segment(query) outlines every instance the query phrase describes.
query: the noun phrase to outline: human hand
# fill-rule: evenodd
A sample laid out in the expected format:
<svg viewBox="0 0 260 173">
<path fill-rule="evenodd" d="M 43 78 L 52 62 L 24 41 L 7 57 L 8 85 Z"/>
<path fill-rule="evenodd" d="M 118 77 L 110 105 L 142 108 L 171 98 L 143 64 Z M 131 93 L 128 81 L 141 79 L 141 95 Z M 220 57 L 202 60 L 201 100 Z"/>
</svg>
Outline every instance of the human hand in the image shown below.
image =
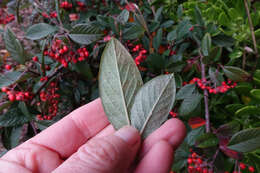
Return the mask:
<svg viewBox="0 0 260 173">
<path fill-rule="evenodd" d="M 177 119 L 171 119 L 164 123 L 160 128 L 155 131 L 141 143 L 140 135 L 137 130 L 132 127 L 124 127 L 116 132 L 109 123 L 102 107 L 101 100 L 98 99 L 74 111 L 64 118 L 39 134 L 15 148 L 6 153 L 0 160 L 0 173 L 29 173 L 33 172 L 38 173 L 48 173 L 53 171 L 55 173 L 81 173 L 85 172 L 96 173 L 120 173 L 124 172 L 145 173 L 168 173 L 172 163 L 174 150 L 180 145 L 186 134 L 185 127 L 181 121 Z M 133 163 L 137 156 L 138 163 Z"/>
</svg>

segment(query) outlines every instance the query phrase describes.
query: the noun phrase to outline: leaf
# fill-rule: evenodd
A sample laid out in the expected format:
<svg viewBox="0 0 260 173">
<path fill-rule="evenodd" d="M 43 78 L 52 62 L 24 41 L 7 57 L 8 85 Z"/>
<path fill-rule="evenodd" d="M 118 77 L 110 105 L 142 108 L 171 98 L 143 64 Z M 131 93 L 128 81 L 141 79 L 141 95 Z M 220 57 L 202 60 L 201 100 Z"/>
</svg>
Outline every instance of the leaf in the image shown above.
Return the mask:
<svg viewBox="0 0 260 173">
<path fill-rule="evenodd" d="M 202 126 L 201 127 L 194 129 L 188 133 L 187 137 L 186 137 L 188 145 L 191 146 L 195 145 L 196 139 L 196 138 L 204 133 L 205 128 L 206 127 Z"/>
<path fill-rule="evenodd" d="M 18 81 L 21 77 L 22 73 L 18 71 L 11 71 L 13 72 L 9 72 L 4 74 L 0 74 L 0 88 L 8 86 L 17 82 L 18 82 Z"/>
<path fill-rule="evenodd" d="M 11 149 L 17 146 L 18 146 L 20 139 L 21 136 L 23 131 L 23 126 L 18 126 L 16 127 L 6 128 L 3 136 L 3 143 L 5 147 L 6 148 L 10 150 Z"/>
<path fill-rule="evenodd" d="M 5 109 L 10 106 L 13 102 L 9 101 L 5 101 L 7 102 L 2 102 L 0 105 L 0 113 Z"/>
<path fill-rule="evenodd" d="M 237 133 L 233 136 L 232 137 L 228 145 L 228 148 L 239 152 L 251 152 L 255 150 L 260 148 L 260 128 L 254 128 L 252 129 L 248 129 L 241 131 Z"/>
<path fill-rule="evenodd" d="M 28 119 L 26 116 L 25 117 L 19 108 L 17 107 L 13 107 L 9 109 L 6 113 L 1 116 L 0 117 L 0 126 L 7 127 L 12 126 L 21 125 L 30 121 Z"/>
<path fill-rule="evenodd" d="M 187 35 L 190 31 L 189 29 L 193 26 L 191 25 L 189 20 L 184 20 L 182 21 L 178 24 L 176 32 L 177 34 L 177 39 L 180 40 L 178 39 L 183 39 L 183 37 Z"/>
<path fill-rule="evenodd" d="M 204 119 L 200 117 L 191 117 L 188 121 L 189 126 L 193 129 L 200 127 L 205 125 L 206 122 L 205 119 Z"/>
<path fill-rule="evenodd" d="M 104 51 L 101 59 L 99 75 L 99 91 L 104 109 L 109 120 L 116 130 L 125 125 L 130 125 L 130 121 L 129 116 L 130 110 L 133 104 L 134 98 L 136 94 L 139 89 L 143 84 L 141 76 L 135 63 L 132 57 L 119 41 L 113 38 L 108 43 Z"/>
<path fill-rule="evenodd" d="M 198 94 L 193 94 L 188 97 L 185 98 L 181 104 L 180 108 L 179 109 L 179 113 L 182 117 L 183 116 L 187 115 L 193 112 L 199 104 L 202 98 L 202 96 L 201 95 L 197 93 Z"/>
<path fill-rule="evenodd" d="M 240 130 L 240 124 L 238 122 L 234 121 L 231 122 L 223 125 L 221 125 L 217 130 L 217 135 L 220 135 L 224 137 L 230 137 L 236 133 Z"/>
<path fill-rule="evenodd" d="M 90 23 L 84 23 L 82 24 L 78 24 L 74 26 L 70 32 L 70 34 L 99 34 L 101 33 L 100 29 L 96 26 L 95 26 Z"/>
<path fill-rule="evenodd" d="M 208 56 L 211 48 L 211 37 L 209 33 L 206 33 L 204 37 L 203 38 L 201 47 L 203 55 L 206 56 Z"/>
<path fill-rule="evenodd" d="M 169 75 L 162 75 L 155 78 L 146 83 L 137 93 L 134 102 L 133 106 L 131 110 L 131 125 L 132 125 L 139 130 L 143 138 L 145 138 L 151 133 L 158 128 L 159 128 L 162 123 L 167 120 L 168 115 L 173 105 L 175 98 L 175 94 L 176 90 L 174 77 L 173 73 Z"/>
<path fill-rule="evenodd" d="M 158 51 L 159 48 L 161 44 L 162 40 L 163 32 L 161 27 L 157 32 L 157 33 L 153 40 L 153 47 Z"/>
<path fill-rule="evenodd" d="M 199 24 L 200 26 L 204 26 L 204 24 L 203 17 L 202 17 L 200 9 L 199 9 L 197 5 L 194 10 L 194 14 L 196 22 L 196 24 Z"/>
<path fill-rule="evenodd" d="M 240 109 L 235 112 L 235 115 L 239 116 L 250 115 L 260 115 L 260 108 L 256 106 L 251 105 L 249 106 L 244 106 L 244 107 Z"/>
<path fill-rule="evenodd" d="M 156 12 L 155 15 L 155 19 L 153 20 L 158 21 L 159 21 L 160 18 L 162 14 L 163 8 L 164 7 L 160 7 Z"/>
<path fill-rule="evenodd" d="M 223 70 L 226 76 L 230 79 L 234 81 L 239 81 L 239 82 L 247 80 L 250 76 L 250 74 L 243 70 L 237 67 L 231 66 L 224 66 Z"/>
<path fill-rule="evenodd" d="M 129 11 L 125 9 L 117 16 L 117 21 L 121 23 L 121 24 L 125 24 L 128 20 L 129 16 Z"/>
<path fill-rule="evenodd" d="M 167 41 L 172 41 L 176 39 L 177 37 L 177 35 L 176 30 L 172 30 L 174 31 L 169 32 L 167 36 Z"/>
<path fill-rule="evenodd" d="M 131 40 L 139 38 L 140 36 L 144 34 L 144 30 L 145 31 L 143 27 L 137 24 L 133 24 L 128 28 L 126 28 L 123 32 L 123 38 L 126 40 Z"/>
<path fill-rule="evenodd" d="M 212 42 L 216 45 L 220 47 L 230 47 L 234 44 L 235 40 L 231 37 L 230 37 L 226 35 L 220 34 L 212 38 Z"/>
<path fill-rule="evenodd" d="M 217 146 L 219 142 L 217 136 L 215 134 L 211 133 L 207 133 L 200 135 L 196 140 L 196 144 L 197 142 L 196 146 L 199 148 L 206 148 L 213 147 Z"/>
<path fill-rule="evenodd" d="M 69 37 L 75 42 L 79 44 L 86 45 L 88 45 L 94 42 L 99 40 L 102 36 L 102 34 L 69 34 Z"/>
<path fill-rule="evenodd" d="M 26 38 L 33 40 L 38 40 L 48 36 L 48 35 L 53 34 L 56 30 L 57 32 L 57 28 L 48 24 L 44 23 L 37 23 L 39 24 L 35 24 L 28 28 L 27 32 L 26 33 Z"/>
<path fill-rule="evenodd" d="M 16 61 L 22 64 L 24 64 L 26 60 L 26 54 L 22 45 L 18 39 L 17 40 L 16 36 L 10 28 L 7 28 L 5 32 L 4 31 L 4 36 L 5 46 L 8 51 L 11 55 L 12 58 Z"/>
<path fill-rule="evenodd" d="M 229 24 L 230 20 L 229 21 L 228 17 L 225 12 L 223 12 L 218 16 L 218 20 L 217 21 L 222 25 L 227 26 Z"/>
<path fill-rule="evenodd" d="M 254 89 L 250 91 L 251 95 L 256 98 L 259 99 L 260 99 L 260 89 Z"/>
<path fill-rule="evenodd" d="M 28 119 L 31 119 L 32 118 L 31 114 L 28 109 L 25 103 L 26 102 L 19 102 L 18 107 L 22 112 L 24 116 L 25 115 Z"/>
<path fill-rule="evenodd" d="M 193 84 L 188 84 L 184 86 L 177 92 L 176 96 L 176 100 L 181 100 L 187 98 L 189 98 L 195 90 L 195 85 Z"/>
</svg>

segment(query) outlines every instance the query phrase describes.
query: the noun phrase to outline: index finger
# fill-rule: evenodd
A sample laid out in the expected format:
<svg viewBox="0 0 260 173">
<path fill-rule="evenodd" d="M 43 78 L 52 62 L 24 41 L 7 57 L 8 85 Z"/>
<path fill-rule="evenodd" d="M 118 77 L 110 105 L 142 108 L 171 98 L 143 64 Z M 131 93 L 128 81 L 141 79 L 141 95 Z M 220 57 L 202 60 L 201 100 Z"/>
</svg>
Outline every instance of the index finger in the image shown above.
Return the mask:
<svg viewBox="0 0 260 173">
<path fill-rule="evenodd" d="M 102 106 L 101 99 L 97 99 L 77 109 L 61 120 L 40 133 L 23 144 L 19 147 L 23 147 L 29 143 L 33 143 L 42 146 L 58 153 L 62 158 L 66 158 L 73 154 L 82 145 L 87 142 L 87 140 L 94 136 L 108 125 L 109 123 Z"/>
</svg>

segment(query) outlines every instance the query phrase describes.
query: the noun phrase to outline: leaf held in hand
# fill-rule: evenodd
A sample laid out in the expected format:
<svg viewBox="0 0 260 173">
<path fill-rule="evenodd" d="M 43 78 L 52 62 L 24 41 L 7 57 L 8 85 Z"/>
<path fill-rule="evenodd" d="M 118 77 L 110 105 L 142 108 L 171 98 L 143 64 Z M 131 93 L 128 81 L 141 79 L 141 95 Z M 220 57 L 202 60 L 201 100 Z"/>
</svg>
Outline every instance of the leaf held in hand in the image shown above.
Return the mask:
<svg viewBox="0 0 260 173">
<path fill-rule="evenodd" d="M 102 101 L 103 106 L 107 116 L 109 120 L 116 130 L 126 125 L 130 125 L 130 121 L 129 114 L 136 94 L 139 89 L 143 84 L 141 76 L 135 63 L 132 57 L 119 41 L 115 39 L 111 39 L 107 45 L 102 56 L 100 65 L 99 80 L 99 90 Z"/>
<path fill-rule="evenodd" d="M 134 127 L 138 129 L 142 135 L 143 138 L 147 137 L 151 133 L 158 128 L 159 128 L 162 123 L 167 120 L 167 117 L 174 103 L 176 90 L 174 77 L 173 73 L 168 75 L 159 76 L 146 83 L 138 92 L 135 99 L 133 106 L 131 110 L 131 123 Z"/>
</svg>

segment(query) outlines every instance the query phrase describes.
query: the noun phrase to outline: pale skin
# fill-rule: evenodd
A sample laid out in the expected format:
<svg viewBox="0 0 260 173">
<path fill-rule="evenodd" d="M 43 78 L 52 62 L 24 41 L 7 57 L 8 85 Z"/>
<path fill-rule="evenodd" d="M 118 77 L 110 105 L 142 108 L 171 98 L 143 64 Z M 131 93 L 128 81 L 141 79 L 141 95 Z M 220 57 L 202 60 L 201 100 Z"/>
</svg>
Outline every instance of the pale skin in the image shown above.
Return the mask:
<svg viewBox="0 0 260 173">
<path fill-rule="evenodd" d="M 51 172 L 56 173 L 120 173 L 124 172 L 131 173 L 169 173 L 173 160 L 174 152 L 183 140 L 186 134 L 185 127 L 181 121 L 177 119 L 171 119 L 166 122 L 142 142 L 138 131 L 132 127 L 127 126 L 115 132 L 105 115 L 100 98 L 90 103 L 77 109 L 61 120 L 39 134 L 5 154 L 0 160 L 0 173 L 47 173 Z"/>
</svg>

